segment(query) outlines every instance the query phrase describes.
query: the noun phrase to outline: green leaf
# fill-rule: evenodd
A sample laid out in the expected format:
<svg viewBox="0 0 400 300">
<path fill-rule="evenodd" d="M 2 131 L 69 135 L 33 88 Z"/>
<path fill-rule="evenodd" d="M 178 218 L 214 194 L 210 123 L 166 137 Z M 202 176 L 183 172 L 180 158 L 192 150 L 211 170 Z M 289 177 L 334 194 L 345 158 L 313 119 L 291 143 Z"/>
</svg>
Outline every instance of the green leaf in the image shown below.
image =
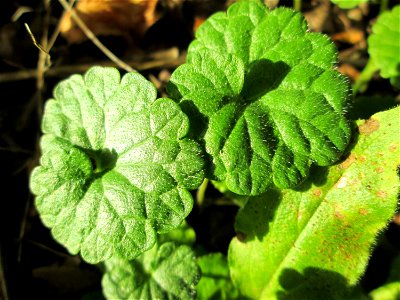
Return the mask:
<svg viewBox="0 0 400 300">
<path fill-rule="evenodd" d="M 365 3 L 369 1 L 367 0 L 331 0 L 332 3 L 337 4 L 340 8 L 345 9 L 350 9 L 355 7 L 362 3 Z"/>
<path fill-rule="evenodd" d="M 134 260 L 130 261 L 114 258 L 106 261 L 106 266 L 107 270 L 102 281 L 103 291 L 107 299 L 194 299 L 196 296 L 196 286 L 200 277 L 200 271 L 198 267 L 194 253 L 189 247 L 184 245 L 178 247 L 170 242 L 155 247 L 138 258 Z"/>
<path fill-rule="evenodd" d="M 31 175 L 31 190 L 36 196 L 36 205 L 44 224 L 52 230 L 52 235 L 74 255 L 80 251 L 83 258 L 90 263 L 96 263 L 114 255 L 130 259 L 153 247 L 156 240 L 156 232 L 163 233 L 177 227 L 192 209 L 193 199 L 188 190 L 196 188 L 203 180 L 203 160 L 201 146 L 185 137 L 189 127 L 188 118 L 171 99 L 156 99 L 156 88 L 138 73 L 128 73 L 121 80 L 118 70 L 111 68 L 94 67 L 83 76 L 75 75 L 57 85 L 53 98 L 46 103 L 42 126 L 44 134 L 41 141 L 42 155 L 40 164 Z"/>
<path fill-rule="evenodd" d="M 198 258 L 198 263 L 201 270 L 202 276 L 197 286 L 197 299 L 202 300 L 206 300 L 213 299 L 217 300 L 234 299 L 238 298 L 238 292 L 233 285 L 231 281 L 227 262 L 226 257 L 220 253 L 214 253 L 205 255 Z"/>
<path fill-rule="evenodd" d="M 390 78 L 393 85 L 400 87 L 400 42 L 399 44 L 400 36 L 400 5 L 397 5 L 390 11 L 382 13 L 372 28 L 372 33 L 368 39 L 368 50 L 370 57 L 374 62 L 375 65 L 380 69 L 380 73 L 383 78 Z"/>
<path fill-rule="evenodd" d="M 175 229 L 164 234 L 159 235 L 158 239 L 158 243 L 161 244 L 165 242 L 171 241 L 176 243 L 177 244 L 181 244 L 192 245 L 195 243 L 196 239 L 196 234 L 193 228 L 189 226 L 187 222 L 183 221 L 181 225 Z"/>
<path fill-rule="evenodd" d="M 384 285 L 374 290 L 369 293 L 370 299 L 375 300 L 385 300 L 400 299 L 400 256 L 397 256 L 392 262 L 389 277 Z"/>
<path fill-rule="evenodd" d="M 387 284 L 386 284 L 372 291 L 369 295 L 371 300 L 392 300 L 399 299 L 400 297 L 400 282 L 392 282 Z"/>
<path fill-rule="evenodd" d="M 250 298 L 270 299 L 276 297 L 280 299 L 299 299 L 306 295 L 310 299 L 350 299 L 348 293 L 364 271 L 377 234 L 386 226 L 396 209 L 399 180 L 396 169 L 400 163 L 400 142 L 398 135 L 400 124 L 400 107 L 373 115 L 370 119 L 358 122 L 359 137 L 358 141 L 345 161 L 329 168 L 318 168 L 308 180 L 296 190 L 272 190 L 260 196 L 251 198 L 237 216 L 236 228 L 238 235 L 231 243 L 228 256 L 232 280 L 241 293 Z"/>
<path fill-rule="evenodd" d="M 340 157 L 350 138 L 350 127 L 344 116 L 349 96 L 349 87 L 345 79 L 333 68 L 336 61 L 336 50 L 332 42 L 324 35 L 307 31 L 307 24 L 300 14 L 288 9 L 280 8 L 270 11 L 259 1 L 244 1 L 232 4 L 226 13 L 218 13 L 210 17 L 196 32 L 196 39 L 189 47 L 187 63 L 176 69 L 167 88 L 173 98 L 178 100 L 190 117 L 195 116 L 196 120 L 193 124 L 192 134 L 204 139 L 206 150 L 213 160 L 211 179 L 225 182 L 228 188 L 235 193 L 245 195 L 257 195 L 265 192 L 272 182 L 281 189 L 294 187 L 307 177 L 311 163 L 324 166 L 332 164 Z"/>
</svg>

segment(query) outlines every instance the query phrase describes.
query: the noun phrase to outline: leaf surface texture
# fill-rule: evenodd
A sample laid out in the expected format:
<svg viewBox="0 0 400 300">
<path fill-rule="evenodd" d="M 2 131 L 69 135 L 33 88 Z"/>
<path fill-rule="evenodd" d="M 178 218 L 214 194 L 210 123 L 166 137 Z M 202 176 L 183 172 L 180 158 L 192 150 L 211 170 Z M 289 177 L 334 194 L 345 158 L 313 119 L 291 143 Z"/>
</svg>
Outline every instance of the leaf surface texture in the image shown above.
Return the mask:
<svg viewBox="0 0 400 300">
<path fill-rule="evenodd" d="M 156 233 L 163 233 L 177 227 L 192 209 L 193 201 L 188 189 L 193 189 L 202 183 L 204 162 L 201 148 L 197 143 L 184 137 L 189 129 L 188 118 L 171 99 L 156 99 L 156 88 L 138 73 L 128 73 L 121 79 L 118 70 L 111 68 L 93 67 L 84 76 L 75 75 L 62 82 L 55 88 L 54 99 L 47 101 L 42 126 L 44 134 L 41 141 L 42 155 L 39 167 L 34 170 L 31 177 L 31 188 L 36 197 L 36 204 L 44 224 L 52 229 L 52 234 L 74 254 L 79 252 L 87 262 L 95 263 L 115 255 L 130 259 L 151 248 L 156 240 Z"/>
<path fill-rule="evenodd" d="M 204 139 L 206 150 L 213 161 L 211 178 L 225 182 L 231 191 L 244 195 L 257 195 L 265 192 L 272 182 L 279 188 L 294 187 L 307 177 L 311 163 L 324 166 L 331 164 L 338 159 L 347 145 L 350 137 L 350 129 L 344 114 L 347 108 L 349 90 L 347 82 L 333 67 L 336 61 L 336 49 L 330 40 L 322 34 L 307 32 L 307 24 L 301 15 L 288 9 L 280 8 L 270 11 L 259 1 L 243 1 L 231 5 L 226 13 L 218 13 L 209 18 L 196 32 L 196 38 L 189 48 L 187 63 L 179 67 L 172 75 L 168 90 L 174 99 L 180 99 L 181 106 L 191 115 L 195 115 L 199 121 L 193 124 L 192 135 Z"/>
</svg>

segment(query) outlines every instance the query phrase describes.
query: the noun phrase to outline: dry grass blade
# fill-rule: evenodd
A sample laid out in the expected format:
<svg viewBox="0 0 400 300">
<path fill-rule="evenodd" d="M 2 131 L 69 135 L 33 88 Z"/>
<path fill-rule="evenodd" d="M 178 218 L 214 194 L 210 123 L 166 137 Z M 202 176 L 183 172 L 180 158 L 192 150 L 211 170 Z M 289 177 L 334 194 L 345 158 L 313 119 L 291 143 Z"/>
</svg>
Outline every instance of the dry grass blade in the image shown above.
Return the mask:
<svg viewBox="0 0 400 300">
<path fill-rule="evenodd" d="M 80 18 L 65 0 L 59 0 L 60 3 L 66 11 L 68 11 L 71 15 L 71 16 L 79 27 L 92 42 L 111 60 L 119 67 L 122 69 L 126 70 L 127 72 L 131 72 L 135 71 L 133 68 L 121 60 L 110 51 L 107 47 L 102 44 L 99 40 L 93 33 Z"/>
</svg>

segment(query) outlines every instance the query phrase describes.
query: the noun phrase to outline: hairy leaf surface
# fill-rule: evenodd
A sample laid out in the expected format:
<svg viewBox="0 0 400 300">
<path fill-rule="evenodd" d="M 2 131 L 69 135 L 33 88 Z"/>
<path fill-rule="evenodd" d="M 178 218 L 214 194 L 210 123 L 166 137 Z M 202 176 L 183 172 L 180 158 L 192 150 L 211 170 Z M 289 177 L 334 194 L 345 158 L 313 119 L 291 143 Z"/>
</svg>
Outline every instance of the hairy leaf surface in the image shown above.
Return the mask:
<svg viewBox="0 0 400 300">
<path fill-rule="evenodd" d="M 270 11 L 259 1 L 241 1 L 230 6 L 227 12 L 214 14 L 196 31 L 196 40 L 190 45 L 186 64 L 182 65 L 173 73 L 168 89 L 173 98 L 180 99 L 181 107 L 197 120 L 192 133 L 197 137 L 204 138 L 206 150 L 213 160 L 212 178 L 226 182 L 229 189 L 238 194 L 247 195 L 258 195 L 265 191 L 272 182 L 282 189 L 296 186 L 308 175 L 311 163 L 324 166 L 331 164 L 339 158 L 349 141 L 350 129 L 344 115 L 348 99 L 349 91 L 347 81 L 333 67 L 336 60 L 336 49 L 330 40 L 322 34 L 307 32 L 307 24 L 300 14 L 288 9 L 280 8 Z"/>
<path fill-rule="evenodd" d="M 374 115 L 369 119 L 358 122 L 359 137 L 357 143 L 345 161 L 329 168 L 320 168 L 296 190 L 272 190 L 260 196 L 251 198 L 237 216 L 236 228 L 238 235 L 231 243 L 229 251 L 229 262 L 232 279 L 241 292 L 247 297 L 260 299 L 300 299 L 305 295 L 312 299 L 323 299 L 328 296 L 332 299 L 352 299 L 346 293 L 357 281 L 365 269 L 376 234 L 384 228 L 396 210 L 399 181 L 396 170 L 400 164 L 400 143 L 398 136 L 400 125 L 400 107 Z"/>
<path fill-rule="evenodd" d="M 203 180 L 203 160 L 200 145 L 185 137 L 189 127 L 188 118 L 171 99 L 156 99 L 156 89 L 143 77 L 136 73 L 128 73 L 121 79 L 117 69 L 96 67 L 91 69 L 83 76 L 75 75 L 57 85 L 53 98 L 46 103 L 42 126 L 44 134 L 41 141 L 42 155 L 39 167 L 34 170 L 31 177 L 31 189 L 36 196 L 36 204 L 44 224 L 52 229 L 52 234 L 74 254 L 79 252 L 87 262 L 95 263 L 115 255 L 130 259 L 151 248 L 156 240 L 156 233 L 166 232 L 178 226 L 191 210 L 193 201 L 188 189 L 195 189 Z"/>
<path fill-rule="evenodd" d="M 172 241 L 155 247 L 136 259 L 131 261 L 115 258 L 106 261 L 106 272 L 103 278 L 102 283 L 104 294 L 109 299 L 194 299 L 196 296 L 196 286 L 200 277 L 200 271 L 194 254 L 190 247 L 184 245 L 177 247 Z"/>
<path fill-rule="evenodd" d="M 372 33 L 368 39 L 369 48 L 368 49 L 370 56 L 376 66 L 380 69 L 380 73 L 382 77 L 391 79 L 392 84 L 400 87 L 400 12 L 400 5 L 397 5 L 390 11 L 382 13 L 372 28 Z"/>
</svg>

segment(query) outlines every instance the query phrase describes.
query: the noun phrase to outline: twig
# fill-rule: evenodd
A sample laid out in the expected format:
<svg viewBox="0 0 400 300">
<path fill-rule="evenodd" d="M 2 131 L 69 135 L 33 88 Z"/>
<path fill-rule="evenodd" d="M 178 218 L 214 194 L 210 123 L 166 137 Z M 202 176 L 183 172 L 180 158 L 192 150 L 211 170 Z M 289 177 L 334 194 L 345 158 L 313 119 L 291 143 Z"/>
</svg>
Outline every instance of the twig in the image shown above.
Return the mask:
<svg viewBox="0 0 400 300">
<path fill-rule="evenodd" d="M 58 24 L 49 40 L 47 50 L 49 53 L 54 44 L 56 40 L 60 33 L 61 25 L 62 16 L 59 20 Z M 72 9 L 76 1 L 77 0 L 69 0 L 69 7 Z M 65 10 L 63 14 L 67 13 L 65 12 Z"/>
<path fill-rule="evenodd" d="M 19 245 L 17 253 L 17 261 L 20 262 L 21 262 L 22 254 L 22 242 L 25 235 L 26 226 L 28 217 L 29 211 L 31 207 L 32 198 L 32 194 L 30 194 L 25 204 L 25 208 L 23 213 L 23 217 L 21 223 L 18 239 L 19 243 Z"/>
<path fill-rule="evenodd" d="M 33 240 L 26 240 L 26 242 L 36 246 L 39 248 L 44 250 L 57 256 L 65 258 L 71 258 L 71 255 L 67 254 L 57 250 L 52 249 L 52 248 L 41 243 Z"/>
<path fill-rule="evenodd" d="M 155 59 L 151 57 L 146 57 L 146 59 L 141 61 L 135 60 L 129 61 L 129 64 L 133 66 L 137 70 L 141 71 L 150 69 L 169 68 L 174 68 L 184 63 L 185 61 L 186 54 L 184 53 L 177 57 L 173 56 L 173 57 Z M 71 74 L 79 73 L 83 73 L 87 70 L 94 65 L 118 67 L 116 64 L 109 61 L 104 61 L 88 64 L 73 65 L 61 66 L 54 66 L 46 71 L 46 77 L 63 77 L 67 76 Z M 0 73 L 0 83 L 4 82 L 8 82 L 31 79 L 36 78 L 37 74 L 37 70 L 31 70 L 24 70 L 13 72 L 4 73 Z M 174 47 L 172 50 L 162 51 L 162 53 L 166 53 L 167 57 L 169 52 L 175 52 Z"/>
<path fill-rule="evenodd" d="M 1 147 L 0 145 L 0 152 L 4 151 L 5 152 L 18 153 L 22 153 L 31 155 L 32 153 L 33 152 L 25 149 L 20 148 L 16 148 L 10 147 L 11 148 L 5 147 Z"/>
<path fill-rule="evenodd" d="M 35 37 L 31 31 L 29 25 L 26 23 L 24 23 L 24 25 L 28 33 L 29 34 L 34 45 L 35 46 L 43 53 L 47 55 L 48 63 L 46 64 L 50 65 L 50 55 L 48 51 L 44 49 L 44 47 L 37 42 Z"/>
<path fill-rule="evenodd" d="M 0 298 L 5 300 L 9 300 L 7 285 L 4 269 L 5 269 L 5 267 L 3 263 L 3 255 L 1 245 L 0 248 Z"/>
<path fill-rule="evenodd" d="M 128 72 L 133 72 L 134 70 L 133 68 L 121 60 L 112 53 L 107 47 L 102 44 L 94 34 L 86 25 L 75 12 L 75 11 L 71 9 L 71 8 L 65 0 L 59 0 L 60 4 L 64 7 L 64 9 L 70 13 L 72 18 L 83 32 L 105 55 L 117 65 Z"/>
</svg>

